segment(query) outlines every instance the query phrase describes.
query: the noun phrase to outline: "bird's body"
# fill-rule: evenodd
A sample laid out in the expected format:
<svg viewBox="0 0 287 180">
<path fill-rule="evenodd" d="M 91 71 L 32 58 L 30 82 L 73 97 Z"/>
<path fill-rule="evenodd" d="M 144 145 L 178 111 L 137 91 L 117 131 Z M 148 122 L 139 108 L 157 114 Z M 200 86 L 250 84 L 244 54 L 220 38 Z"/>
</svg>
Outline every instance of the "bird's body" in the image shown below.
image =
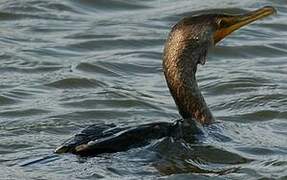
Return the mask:
<svg viewBox="0 0 287 180">
<path fill-rule="evenodd" d="M 182 119 L 175 122 L 158 122 L 131 127 L 118 127 L 112 124 L 100 124 L 91 126 L 85 129 L 80 133 L 76 135 L 61 146 L 54 152 L 59 153 L 64 153 L 69 152 L 81 155 L 96 155 L 102 153 L 109 153 L 123 151 L 133 147 L 138 147 L 146 144 L 152 140 L 167 137 L 178 138 L 186 140 L 193 139 L 193 135 L 201 133 L 200 125 L 208 125 L 214 122 L 214 118 L 203 97 L 199 89 L 196 79 L 197 64 L 205 64 L 208 49 L 213 46 L 227 35 L 239 28 L 256 20 L 274 13 L 275 9 L 271 7 L 266 7 L 241 15 L 209 14 L 187 17 L 178 22 L 172 29 L 166 42 L 163 55 L 163 68 L 167 84 L 177 106 Z"/>
</svg>

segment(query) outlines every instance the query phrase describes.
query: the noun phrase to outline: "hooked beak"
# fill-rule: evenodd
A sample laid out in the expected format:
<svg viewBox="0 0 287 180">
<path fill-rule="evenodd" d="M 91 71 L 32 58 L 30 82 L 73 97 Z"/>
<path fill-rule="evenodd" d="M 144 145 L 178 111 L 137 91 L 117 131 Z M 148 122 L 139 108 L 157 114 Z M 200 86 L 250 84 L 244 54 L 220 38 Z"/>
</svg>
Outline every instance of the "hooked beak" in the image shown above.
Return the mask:
<svg viewBox="0 0 287 180">
<path fill-rule="evenodd" d="M 217 23 L 218 23 L 218 27 L 214 34 L 214 41 L 215 45 L 217 43 L 231 33 L 236 30 L 242 27 L 255 21 L 263 18 L 272 14 L 276 13 L 276 9 L 270 6 L 266 6 L 257 10 L 249 12 L 245 14 L 241 15 L 235 15 L 219 17 Z"/>
</svg>

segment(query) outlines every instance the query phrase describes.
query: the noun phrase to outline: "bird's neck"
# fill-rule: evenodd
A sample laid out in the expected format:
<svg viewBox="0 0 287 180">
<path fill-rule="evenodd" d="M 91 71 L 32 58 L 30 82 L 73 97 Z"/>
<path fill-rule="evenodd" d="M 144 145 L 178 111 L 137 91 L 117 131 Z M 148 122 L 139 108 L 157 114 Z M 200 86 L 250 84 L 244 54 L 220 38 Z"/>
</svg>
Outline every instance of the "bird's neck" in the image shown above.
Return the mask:
<svg viewBox="0 0 287 180">
<path fill-rule="evenodd" d="M 190 58 L 198 58 L 197 55 L 193 54 L 191 50 L 186 51 L 185 44 L 171 42 L 173 40 L 169 40 L 166 44 L 164 52 L 163 61 L 163 67 L 166 80 L 170 91 L 173 97 L 178 108 L 180 114 L 185 121 L 189 122 L 195 120 L 202 124 L 208 124 L 213 123 L 214 119 L 211 112 L 208 107 L 199 89 L 196 79 L 197 61 Z"/>
</svg>

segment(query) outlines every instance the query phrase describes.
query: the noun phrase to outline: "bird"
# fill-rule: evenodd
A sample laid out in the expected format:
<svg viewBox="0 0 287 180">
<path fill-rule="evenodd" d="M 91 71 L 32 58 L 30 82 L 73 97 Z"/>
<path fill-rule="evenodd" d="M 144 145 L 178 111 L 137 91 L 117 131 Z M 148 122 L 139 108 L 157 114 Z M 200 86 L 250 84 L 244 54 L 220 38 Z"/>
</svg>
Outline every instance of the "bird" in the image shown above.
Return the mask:
<svg viewBox="0 0 287 180">
<path fill-rule="evenodd" d="M 71 153 L 82 156 L 93 156 L 105 153 L 111 153 L 129 150 L 131 148 L 140 147 L 146 145 L 154 140 L 166 137 L 170 137 L 176 139 L 191 140 L 194 136 L 192 135 L 202 133 L 202 127 L 212 125 L 215 121 L 215 119 L 198 87 L 196 76 L 198 65 L 204 65 L 207 60 L 208 50 L 216 45 L 228 35 L 246 25 L 270 15 L 276 13 L 276 9 L 270 6 L 266 6 L 255 10 L 240 14 L 209 13 L 199 14 L 182 18 L 172 28 L 167 38 L 162 57 L 163 61 L 162 65 L 167 85 L 182 118 L 173 122 L 156 122 L 129 127 L 119 127 L 114 124 L 95 124 L 86 128 L 65 142 L 54 151 L 56 154 Z"/>
</svg>

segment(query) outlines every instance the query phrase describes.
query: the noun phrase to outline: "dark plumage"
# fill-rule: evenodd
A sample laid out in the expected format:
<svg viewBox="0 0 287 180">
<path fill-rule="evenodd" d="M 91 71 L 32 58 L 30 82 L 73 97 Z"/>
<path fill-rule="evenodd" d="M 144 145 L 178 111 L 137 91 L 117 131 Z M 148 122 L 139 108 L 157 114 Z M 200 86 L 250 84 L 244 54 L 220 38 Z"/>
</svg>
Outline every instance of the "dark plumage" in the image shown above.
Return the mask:
<svg viewBox="0 0 287 180">
<path fill-rule="evenodd" d="M 133 147 L 138 147 L 144 145 L 152 140 L 166 137 L 179 138 L 187 141 L 194 140 L 193 135 L 201 132 L 200 128 L 198 128 L 197 124 L 207 125 L 214 122 L 214 118 L 203 97 L 199 89 L 195 76 L 198 64 L 205 64 L 207 54 L 209 47 L 213 46 L 227 35 L 245 25 L 269 15 L 275 12 L 275 9 L 271 7 L 266 7 L 241 15 L 213 14 L 207 14 L 184 18 L 173 27 L 166 42 L 163 57 L 163 67 L 166 80 L 168 86 L 178 108 L 179 112 L 183 119 L 173 123 L 165 122 L 160 122 L 141 125 L 134 127 L 118 127 L 112 124 L 100 124 L 91 126 L 85 129 L 80 133 L 76 135 L 61 146 L 54 152 L 59 153 L 64 153 L 69 152 L 81 155 L 96 155 L 102 153 L 107 153 L 123 151 Z"/>
<path fill-rule="evenodd" d="M 206 15 L 195 17 L 185 18 L 173 27 L 165 46 L 163 58 L 163 67 L 166 80 L 171 93 L 178 107 L 180 115 L 185 119 L 195 120 L 203 124 L 208 124 L 213 123 L 214 119 L 198 87 L 195 75 L 196 73 L 198 64 L 205 64 L 208 48 L 213 45 L 213 33 L 216 27 L 215 22 L 216 15 Z"/>
</svg>

